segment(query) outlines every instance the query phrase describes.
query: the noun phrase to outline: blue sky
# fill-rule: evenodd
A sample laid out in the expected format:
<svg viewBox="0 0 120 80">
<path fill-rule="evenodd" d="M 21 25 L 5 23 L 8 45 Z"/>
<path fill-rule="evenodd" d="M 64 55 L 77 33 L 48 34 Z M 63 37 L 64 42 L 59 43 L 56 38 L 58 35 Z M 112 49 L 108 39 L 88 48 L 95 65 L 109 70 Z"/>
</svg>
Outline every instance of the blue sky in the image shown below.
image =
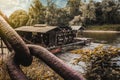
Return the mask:
<svg viewBox="0 0 120 80">
<path fill-rule="evenodd" d="M 32 0 L 0 0 L 0 10 L 1 10 L 8 16 L 16 10 L 19 9 L 27 10 L 32 2 Z M 67 3 L 66 0 L 54 0 L 58 7 L 64 7 L 66 4 Z M 46 4 L 46 0 L 39 0 L 45 5 Z M 99 0 L 94 0 L 97 1 L 101 1 Z"/>
<path fill-rule="evenodd" d="M 64 7 L 66 5 L 67 1 L 68 0 L 53 0 L 56 4 L 58 7 Z M 47 0 L 40 0 L 45 6 L 47 4 Z"/>
</svg>

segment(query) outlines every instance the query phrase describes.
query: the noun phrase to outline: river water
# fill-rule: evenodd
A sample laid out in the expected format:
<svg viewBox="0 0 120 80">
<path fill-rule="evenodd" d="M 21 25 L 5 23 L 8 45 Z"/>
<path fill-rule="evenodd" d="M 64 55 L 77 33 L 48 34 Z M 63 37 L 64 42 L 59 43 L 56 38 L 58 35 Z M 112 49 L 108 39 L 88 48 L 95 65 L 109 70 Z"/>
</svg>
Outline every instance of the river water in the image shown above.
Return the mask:
<svg viewBox="0 0 120 80">
<path fill-rule="evenodd" d="M 83 37 L 92 38 L 93 40 L 93 42 L 97 43 L 108 44 L 113 46 L 120 47 L 120 33 L 96 33 L 92 32 L 94 33 L 89 32 L 85 32 L 81 35 L 82 34 L 78 34 L 78 37 Z"/>
<path fill-rule="evenodd" d="M 79 32 L 78 37 L 82 38 L 80 37 L 92 38 L 93 40 L 94 41 L 90 44 L 82 47 L 83 48 L 93 49 L 101 44 L 105 44 L 107 46 L 112 46 L 110 45 L 120 48 L 120 33 L 93 33 L 89 32 L 91 33 L 86 32 L 81 35 Z M 69 52 L 65 52 L 57 54 L 56 55 L 56 56 L 63 60 L 65 63 L 75 70 L 81 73 L 84 73 L 86 71 L 84 70 L 86 66 L 84 62 L 79 62 L 78 65 L 75 65 L 71 63 L 75 60 L 74 59 L 81 57 L 80 56 L 79 54 L 73 54 L 68 51 Z M 80 48 L 81 50 L 81 47 Z M 120 65 L 120 62 L 119 63 Z"/>
</svg>

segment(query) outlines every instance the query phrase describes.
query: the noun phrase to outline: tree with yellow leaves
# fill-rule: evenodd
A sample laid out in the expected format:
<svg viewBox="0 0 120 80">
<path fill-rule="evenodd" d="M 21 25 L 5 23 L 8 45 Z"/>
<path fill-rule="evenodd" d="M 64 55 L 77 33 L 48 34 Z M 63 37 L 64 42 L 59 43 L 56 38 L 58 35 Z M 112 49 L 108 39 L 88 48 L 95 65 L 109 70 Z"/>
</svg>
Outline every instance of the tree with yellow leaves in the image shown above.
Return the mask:
<svg viewBox="0 0 120 80">
<path fill-rule="evenodd" d="M 27 21 L 28 21 L 29 17 L 26 11 L 22 10 L 17 10 L 11 14 L 9 18 L 10 23 L 13 27 L 14 28 L 20 27 L 26 25 Z"/>
</svg>

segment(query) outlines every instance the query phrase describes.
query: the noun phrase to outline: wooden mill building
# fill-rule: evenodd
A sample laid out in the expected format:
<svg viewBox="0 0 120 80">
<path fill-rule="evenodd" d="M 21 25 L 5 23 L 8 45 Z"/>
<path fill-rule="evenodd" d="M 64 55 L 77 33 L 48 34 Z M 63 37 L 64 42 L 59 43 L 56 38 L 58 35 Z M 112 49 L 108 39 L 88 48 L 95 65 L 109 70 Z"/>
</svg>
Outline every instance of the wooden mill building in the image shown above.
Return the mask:
<svg viewBox="0 0 120 80">
<path fill-rule="evenodd" d="M 71 28 L 69 27 L 63 27 L 59 26 L 61 27 L 55 26 L 48 26 L 41 24 L 37 24 L 33 26 L 23 26 L 15 29 L 23 38 L 25 41 L 29 41 L 33 43 L 34 44 L 38 44 L 42 45 L 46 47 L 56 46 L 68 44 L 73 42 L 75 35 L 75 34 Z"/>
</svg>

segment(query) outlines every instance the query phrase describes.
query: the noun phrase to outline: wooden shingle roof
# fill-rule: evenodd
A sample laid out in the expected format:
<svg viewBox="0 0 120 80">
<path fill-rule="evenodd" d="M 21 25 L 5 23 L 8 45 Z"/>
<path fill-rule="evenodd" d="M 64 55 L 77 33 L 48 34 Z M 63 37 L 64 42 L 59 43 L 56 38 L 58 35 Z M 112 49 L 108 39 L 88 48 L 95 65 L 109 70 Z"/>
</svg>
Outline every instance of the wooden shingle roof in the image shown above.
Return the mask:
<svg viewBox="0 0 120 80">
<path fill-rule="evenodd" d="M 36 25 L 38 26 L 24 26 L 14 29 L 17 31 L 30 32 L 34 32 L 45 33 L 58 27 L 56 26 L 40 26 Z"/>
</svg>

